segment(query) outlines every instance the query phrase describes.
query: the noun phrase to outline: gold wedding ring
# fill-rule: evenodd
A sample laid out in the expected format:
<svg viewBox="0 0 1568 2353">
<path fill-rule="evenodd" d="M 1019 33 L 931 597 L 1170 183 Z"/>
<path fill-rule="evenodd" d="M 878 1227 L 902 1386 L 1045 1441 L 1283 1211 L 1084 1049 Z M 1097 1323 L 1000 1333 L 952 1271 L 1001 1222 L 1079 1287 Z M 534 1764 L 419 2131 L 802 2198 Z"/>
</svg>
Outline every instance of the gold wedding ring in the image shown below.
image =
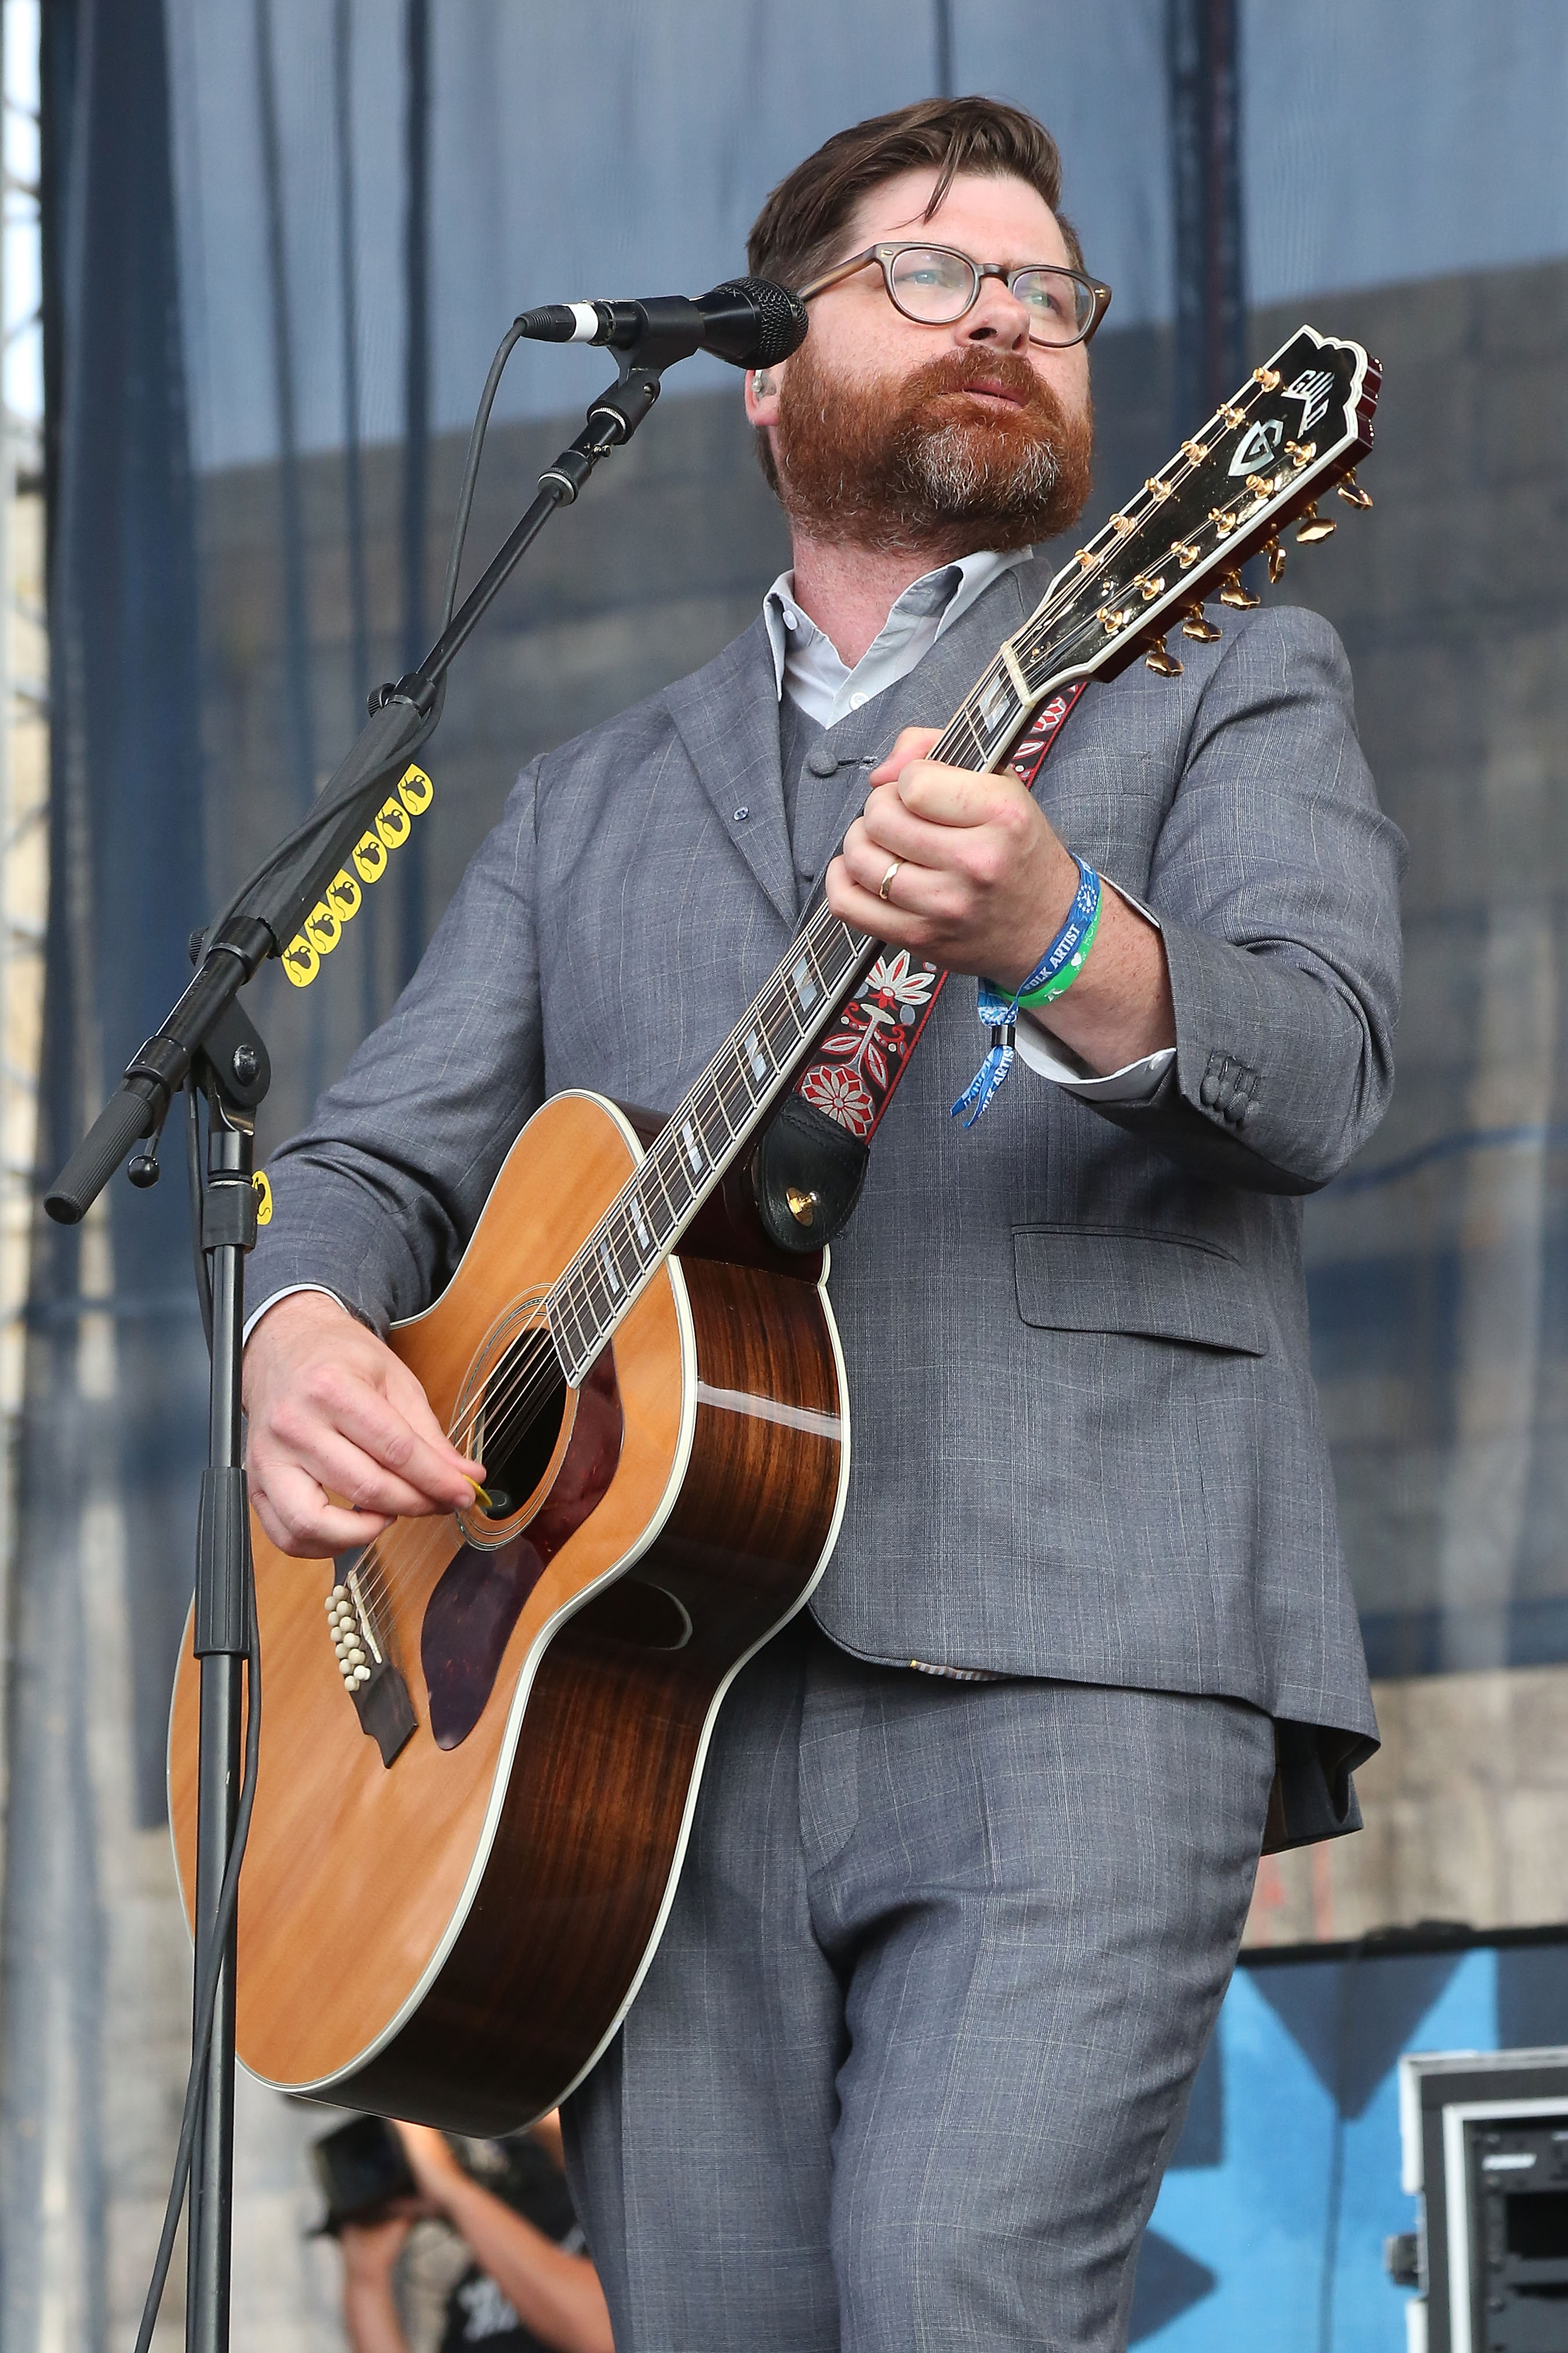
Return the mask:
<svg viewBox="0 0 1568 2353">
<path fill-rule="evenodd" d="M 882 902 L 889 902 L 892 884 L 903 862 L 895 859 L 889 866 L 880 884 L 878 895 Z"/>
</svg>

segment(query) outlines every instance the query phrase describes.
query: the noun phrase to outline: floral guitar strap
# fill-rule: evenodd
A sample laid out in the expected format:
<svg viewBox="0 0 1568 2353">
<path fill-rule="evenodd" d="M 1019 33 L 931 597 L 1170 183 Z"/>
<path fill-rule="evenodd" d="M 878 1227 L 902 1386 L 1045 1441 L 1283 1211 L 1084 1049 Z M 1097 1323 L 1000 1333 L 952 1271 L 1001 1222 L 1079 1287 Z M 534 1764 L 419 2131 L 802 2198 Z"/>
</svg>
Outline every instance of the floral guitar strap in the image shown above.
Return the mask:
<svg viewBox="0 0 1568 2353">
<path fill-rule="evenodd" d="M 858 992 L 844 1004 L 763 1134 L 750 1163 L 752 1192 L 764 1229 L 778 1248 L 793 1252 L 816 1251 L 839 1231 L 854 1208 L 868 1166 L 870 1143 L 918 1043 L 948 976 L 945 970 L 903 948 L 883 948 Z M 1087 682 L 1080 681 L 1053 697 L 1039 710 L 1006 764 L 1029 790 Z"/>
<path fill-rule="evenodd" d="M 868 1145 L 906 1069 L 948 977 L 946 971 L 900 947 L 879 955 L 857 995 L 847 1002 L 795 1085 L 793 1093 Z M 1026 789 L 1032 789 L 1047 758 L 1088 682 L 1080 680 L 1043 704 L 1005 763 Z"/>
</svg>

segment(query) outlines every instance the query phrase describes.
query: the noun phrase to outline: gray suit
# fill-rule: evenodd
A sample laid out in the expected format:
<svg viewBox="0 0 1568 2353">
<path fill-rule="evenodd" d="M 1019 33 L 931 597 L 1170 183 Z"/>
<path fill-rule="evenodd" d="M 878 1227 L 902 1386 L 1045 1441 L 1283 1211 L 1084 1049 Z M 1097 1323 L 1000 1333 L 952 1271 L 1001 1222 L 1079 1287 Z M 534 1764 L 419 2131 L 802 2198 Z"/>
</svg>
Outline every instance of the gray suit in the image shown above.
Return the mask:
<svg viewBox="0 0 1568 2353">
<path fill-rule="evenodd" d="M 1020 1068 L 971 1133 L 947 1116 L 984 1050 L 972 981 L 951 982 L 878 1139 L 865 1197 L 834 1254 L 831 1291 L 848 1368 L 856 1446 L 845 1532 L 813 1606 L 822 1627 L 857 1654 L 1240 1697 L 1284 1719 L 1374 1732 L 1308 1364 L 1299 1204 L 1368 1137 L 1388 1101 L 1397 973 L 1397 832 L 1378 812 L 1354 736 L 1342 652 L 1321 619 L 1288 607 L 1236 617 L 1221 647 L 1187 646 L 1179 681 L 1135 670 L 1086 697 L 1043 775 L 1041 800 L 1067 842 L 1154 907 L 1163 922 L 1178 1026 L 1178 1057 L 1152 1103 L 1099 1111 Z M 784 821 L 773 670 L 760 622 L 701 672 L 529 767 L 470 868 L 404 998 L 270 1171 L 277 1208 L 252 1264 L 251 1298 L 302 1279 L 329 1283 L 376 1328 L 422 1308 L 446 1282 L 516 1130 L 546 1093 L 580 1085 L 656 1108 L 672 1106 L 785 949 L 805 897 L 866 794 L 865 769 L 904 724 L 941 722 L 1044 587 L 1041 565 L 1004 575 L 903 682 L 830 731 L 837 776 L 802 778 L 794 857 Z"/>
<path fill-rule="evenodd" d="M 812 1610 L 835 1647 L 800 1630 L 762 1654 L 728 1704 L 673 1919 L 622 2042 L 574 2104 L 571 2140 L 622 2348 L 1116 2343 L 1134 2249 L 1238 1936 L 1261 1830 L 1275 1717 L 1342 1769 L 1376 1736 L 1310 1374 L 1298 1204 L 1371 1134 L 1391 1088 L 1401 838 L 1378 811 L 1354 735 L 1343 653 L 1321 619 L 1289 608 L 1239 616 L 1171 682 L 1137 669 L 1084 697 L 1037 788 L 1061 838 L 1161 916 L 1177 1016 L 1178 1054 L 1152 1101 L 1095 1109 L 1020 1068 L 972 1133 L 947 1116 L 984 1049 L 971 981 L 951 982 L 877 1141 L 863 1200 L 835 1251 L 831 1292 L 847 1363 L 855 1446 L 847 1521 Z M 785 821 L 773 674 L 761 622 L 700 673 L 526 769 L 397 1008 L 270 1170 L 277 1208 L 252 1266 L 252 1299 L 302 1280 L 328 1284 L 378 1329 L 424 1306 L 447 1281 L 512 1136 L 544 1095 L 571 1085 L 668 1108 L 772 970 L 899 727 L 942 722 L 1045 587 L 1044 566 L 1004 575 L 902 682 L 830 730 Z M 975 2263 L 1019 2146 L 1042 2133 L 1075 2153 L 1008 2212 L 1018 2261 Z M 821 1732 L 852 1685 L 856 1804 L 825 1840 Z M 921 2290 L 892 2295 L 909 2231 L 931 2217 Z M 966 1689 L 910 1676 L 910 1660 L 1026 1679 Z M 1009 1953 L 1018 1965 L 1000 2011 L 974 2013 L 971 1995 Z M 908 2054 L 931 2037 L 964 2053 L 941 2088 Z M 670 2234 L 719 2232 L 708 2289 Z M 894 2159 L 933 2137 L 966 2157 L 910 2171 Z M 1348 1819 L 1343 1769 L 1310 1829 Z"/>
</svg>

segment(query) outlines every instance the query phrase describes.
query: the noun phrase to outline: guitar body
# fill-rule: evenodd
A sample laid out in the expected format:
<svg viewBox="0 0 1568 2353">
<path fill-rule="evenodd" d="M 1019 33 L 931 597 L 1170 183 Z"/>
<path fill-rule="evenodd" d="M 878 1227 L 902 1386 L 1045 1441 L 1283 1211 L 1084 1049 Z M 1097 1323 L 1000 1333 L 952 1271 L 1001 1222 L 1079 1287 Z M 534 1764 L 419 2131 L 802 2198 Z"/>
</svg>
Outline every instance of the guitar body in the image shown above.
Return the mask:
<svg viewBox="0 0 1568 2353">
<path fill-rule="evenodd" d="M 346 1690 L 323 1605 L 344 1566 L 285 1557 L 252 1523 L 263 1673 L 259 1774 L 238 1902 L 238 2055 L 261 2079 L 297 2094 L 485 2136 L 515 2128 L 554 2104 L 591 2068 L 635 1994 L 668 1912 L 715 1714 L 740 1665 L 805 1602 L 827 1559 L 842 1511 L 849 1453 L 842 1361 L 823 1284 L 826 1259 L 777 1253 L 745 1219 L 731 1179 L 647 1286 L 547 1439 L 537 1486 L 506 1520 L 399 1521 L 376 1544 L 378 1607 L 416 1720 L 388 1764 Z M 584 1092 L 545 1104 L 511 1148 L 458 1273 L 438 1303 L 391 1335 L 447 1429 L 470 1414 L 489 1371 L 640 1161 L 654 1124 Z M 186 1631 L 170 1723 L 170 1816 L 187 1917 L 194 1892 L 199 1670 Z"/>
</svg>

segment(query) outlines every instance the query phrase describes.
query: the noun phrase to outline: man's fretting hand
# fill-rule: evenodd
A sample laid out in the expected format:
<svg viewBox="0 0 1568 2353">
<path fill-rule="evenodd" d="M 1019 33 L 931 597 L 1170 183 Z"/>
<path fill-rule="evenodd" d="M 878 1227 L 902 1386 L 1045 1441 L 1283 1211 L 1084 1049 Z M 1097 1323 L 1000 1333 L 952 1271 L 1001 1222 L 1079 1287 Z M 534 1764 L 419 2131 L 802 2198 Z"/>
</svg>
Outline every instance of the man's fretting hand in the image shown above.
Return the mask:
<svg viewBox="0 0 1568 2353">
<path fill-rule="evenodd" d="M 284 1553 L 312 1559 L 366 1545 L 395 1517 L 442 1514 L 469 1504 L 484 1467 L 463 1457 L 443 1433 L 419 1382 L 385 1345 L 324 1293 L 302 1292 L 282 1298 L 260 1319 L 245 1351 L 244 1400 L 247 1419 L 247 1465 L 250 1499 L 268 1536 Z"/>
<path fill-rule="evenodd" d="M 984 976 L 1009 992 L 1034 968 L 1065 920 L 1079 880 L 1078 866 L 1037 803 L 1011 774 L 980 775 L 938 764 L 925 756 L 939 738 L 935 729 L 906 729 L 869 781 L 873 790 L 826 878 L 828 905 L 844 922 L 883 941 L 922 953 L 951 970 Z M 1110 888 L 1104 890 L 1094 950 L 1070 991 L 1052 1003 L 1045 1025 L 1095 1071 L 1110 1071 L 1175 1042 L 1175 1030 L 1163 942 L 1157 930 Z M 894 860 L 900 866 L 886 901 L 879 891 Z"/>
</svg>

